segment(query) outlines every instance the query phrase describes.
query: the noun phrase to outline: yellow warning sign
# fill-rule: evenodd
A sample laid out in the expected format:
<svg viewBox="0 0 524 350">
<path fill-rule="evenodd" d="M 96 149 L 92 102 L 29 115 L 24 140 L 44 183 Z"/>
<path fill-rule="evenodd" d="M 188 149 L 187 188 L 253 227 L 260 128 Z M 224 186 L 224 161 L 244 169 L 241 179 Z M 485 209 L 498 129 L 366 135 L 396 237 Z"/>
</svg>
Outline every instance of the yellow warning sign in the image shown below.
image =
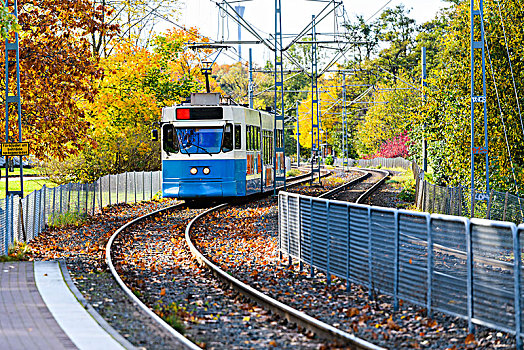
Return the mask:
<svg viewBox="0 0 524 350">
<path fill-rule="evenodd" d="M 25 156 L 29 155 L 29 142 L 11 142 L 7 143 L 2 143 L 1 146 L 1 152 L 2 156 Z"/>
</svg>

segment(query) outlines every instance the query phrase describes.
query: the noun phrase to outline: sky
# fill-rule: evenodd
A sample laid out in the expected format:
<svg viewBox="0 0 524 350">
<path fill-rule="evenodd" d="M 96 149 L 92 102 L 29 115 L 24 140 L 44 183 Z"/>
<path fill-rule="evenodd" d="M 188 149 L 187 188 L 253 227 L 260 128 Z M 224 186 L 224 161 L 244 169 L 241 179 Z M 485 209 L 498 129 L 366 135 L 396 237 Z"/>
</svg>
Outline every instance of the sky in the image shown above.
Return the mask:
<svg viewBox="0 0 524 350">
<path fill-rule="evenodd" d="M 187 27 L 193 26 L 198 27 L 203 34 L 213 39 L 222 39 L 222 34 L 225 40 L 237 40 L 238 25 L 231 19 L 221 21 L 218 7 L 214 2 L 222 0 L 184 0 L 179 18 L 175 21 Z M 344 7 L 349 19 L 354 20 L 357 15 L 361 15 L 366 19 L 379 16 L 382 8 L 395 7 L 402 4 L 411 11 L 409 15 L 419 23 L 431 20 L 439 10 L 447 6 L 443 0 L 343 0 Z M 298 34 L 311 20 L 312 15 L 316 15 L 326 6 L 325 2 L 305 0 L 281 0 L 282 6 L 282 29 L 284 34 Z M 245 6 L 244 18 L 253 25 L 265 39 L 274 31 L 274 0 L 258 0 L 246 1 L 241 3 L 230 0 L 232 6 L 240 5 Z M 273 59 L 273 54 L 259 45 L 243 45 L 241 49 L 242 58 L 247 61 L 249 48 L 253 48 L 253 59 L 256 63 L 261 64 L 269 59 Z M 335 27 L 334 16 L 332 15 L 319 24 L 317 32 L 333 32 Z M 218 60 L 219 63 L 230 63 L 234 61 L 226 56 L 237 57 L 238 46 L 227 50 L 228 55 L 221 55 Z M 255 40 L 252 36 L 242 30 L 242 40 Z"/>
</svg>

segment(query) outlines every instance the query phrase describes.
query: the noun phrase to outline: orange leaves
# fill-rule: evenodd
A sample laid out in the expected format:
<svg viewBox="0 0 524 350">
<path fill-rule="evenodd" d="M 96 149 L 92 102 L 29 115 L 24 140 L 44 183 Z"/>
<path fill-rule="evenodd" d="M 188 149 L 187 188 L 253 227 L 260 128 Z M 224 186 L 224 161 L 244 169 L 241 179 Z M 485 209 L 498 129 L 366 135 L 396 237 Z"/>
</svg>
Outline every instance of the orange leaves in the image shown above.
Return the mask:
<svg viewBox="0 0 524 350">
<path fill-rule="evenodd" d="M 160 292 L 160 296 L 165 296 L 166 292 L 166 289 L 164 288 L 162 288 Z"/>
<path fill-rule="evenodd" d="M 468 334 L 466 338 L 465 339 L 465 344 L 468 345 L 476 345 L 477 343 L 475 339 L 475 335 L 473 334 Z"/>
<path fill-rule="evenodd" d="M 397 331 L 401 328 L 393 321 L 392 316 L 390 316 L 387 321 L 387 325 L 389 329 Z"/>
<path fill-rule="evenodd" d="M 349 309 L 346 313 L 346 314 L 348 317 L 352 317 L 356 316 L 360 314 L 360 310 L 356 308 L 353 308 Z"/>
</svg>

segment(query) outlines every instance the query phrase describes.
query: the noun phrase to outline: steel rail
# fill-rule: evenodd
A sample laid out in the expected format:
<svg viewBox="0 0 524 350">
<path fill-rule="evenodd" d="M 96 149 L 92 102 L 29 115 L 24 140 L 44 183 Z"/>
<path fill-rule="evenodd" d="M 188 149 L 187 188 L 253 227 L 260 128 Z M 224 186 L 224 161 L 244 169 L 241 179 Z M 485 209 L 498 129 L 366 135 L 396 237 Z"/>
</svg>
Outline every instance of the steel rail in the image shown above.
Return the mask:
<svg viewBox="0 0 524 350">
<path fill-rule="evenodd" d="M 178 340 L 185 349 L 196 350 L 201 348 L 179 333 L 175 330 L 160 317 L 154 313 L 151 309 L 138 298 L 135 295 L 125 284 L 118 274 L 113 263 L 111 253 L 111 249 L 116 237 L 128 228 L 138 223 L 156 215 L 186 206 L 186 203 L 180 203 L 175 205 L 154 211 L 143 216 L 137 218 L 125 224 L 115 231 L 108 241 L 105 251 L 106 261 L 111 273 L 126 295 L 143 311 L 154 321 Z M 290 179 L 295 180 L 291 185 L 299 184 L 303 182 L 308 182 L 310 174 L 306 173 Z M 272 188 L 270 191 L 263 192 L 262 195 L 267 195 L 273 193 Z M 329 173 L 323 175 L 325 176 L 329 175 Z M 260 195 L 260 193 L 256 193 L 255 195 Z M 256 197 L 252 195 L 253 198 Z"/>
<path fill-rule="evenodd" d="M 358 169 L 353 169 L 353 171 L 355 171 L 363 173 L 361 176 L 349 182 L 338 187 L 319 196 L 319 198 L 329 198 L 338 193 L 343 191 L 352 186 L 362 181 L 371 176 L 371 173 Z"/>
<path fill-rule="evenodd" d="M 110 238 L 106 246 L 106 262 L 113 276 L 122 289 L 133 302 L 143 311 L 165 330 L 173 336 L 180 342 L 184 349 L 196 350 L 200 350 L 201 348 L 179 333 L 175 330 L 160 317 L 153 312 L 150 308 L 137 298 L 131 290 L 127 287 L 118 274 L 112 261 L 111 250 L 112 245 L 117 236 L 129 227 L 148 218 L 170 210 L 177 209 L 185 206 L 185 202 L 179 204 L 158 210 L 157 210 L 133 220 L 120 227 Z"/>
<path fill-rule="evenodd" d="M 305 313 L 295 309 L 259 291 L 227 273 L 204 256 L 196 247 L 191 240 L 190 234 L 193 224 L 205 216 L 213 212 L 225 209 L 229 204 L 225 203 L 205 211 L 194 218 L 187 226 L 185 232 L 185 237 L 187 245 L 195 258 L 201 265 L 206 267 L 218 278 L 229 285 L 238 292 L 262 306 L 294 323 L 314 332 L 318 335 L 329 340 L 339 340 L 350 346 L 351 349 L 365 349 L 374 350 L 385 349 L 357 337 L 352 334 L 345 332 L 312 317 Z"/>
<path fill-rule="evenodd" d="M 363 202 L 381 186 L 387 179 L 390 175 L 390 172 L 386 170 L 370 169 L 365 169 L 365 170 L 378 172 L 383 174 L 384 176 L 381 180 L 376 183 L 369 189 L 360 196 L 355 202 L 356 204 L 360 204 Z"/>
</svg>

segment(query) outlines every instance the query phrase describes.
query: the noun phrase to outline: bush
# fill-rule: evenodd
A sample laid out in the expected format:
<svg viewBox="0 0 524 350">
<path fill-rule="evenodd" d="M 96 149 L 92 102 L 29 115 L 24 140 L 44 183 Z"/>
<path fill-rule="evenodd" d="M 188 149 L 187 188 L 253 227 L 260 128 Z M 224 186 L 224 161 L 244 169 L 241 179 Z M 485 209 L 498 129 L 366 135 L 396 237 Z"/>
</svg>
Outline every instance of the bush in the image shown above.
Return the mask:
<svg viewBox="0 0 524 350">
<path fill-rule="evenodd" d="M 328 155 L 330 156 L 326 157 L 325 162 L 326 165 L 333 165 L 334 163 L 334 157 L 333 159 L 332 155 Z"/>
</svg>

